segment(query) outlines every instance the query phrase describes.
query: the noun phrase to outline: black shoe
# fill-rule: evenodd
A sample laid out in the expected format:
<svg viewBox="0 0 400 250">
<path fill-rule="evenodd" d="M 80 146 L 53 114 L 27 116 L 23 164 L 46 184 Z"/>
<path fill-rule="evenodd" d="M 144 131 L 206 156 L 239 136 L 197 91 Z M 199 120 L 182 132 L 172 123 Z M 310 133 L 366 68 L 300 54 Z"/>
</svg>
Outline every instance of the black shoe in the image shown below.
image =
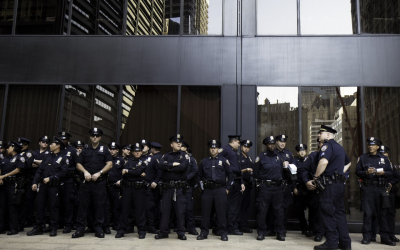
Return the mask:
<svg viewBox="0 0 400 250">
<path fill-rule="evenodd" d="M 381 244 L 387 245 L 390 246 L 396 246 L 396 243 L 392 241 L 389 239 L 381 239 Z"/>
<path fill-rule="evenodd" d="M 282 235 L 278 234 L 276 238 L 277 239 L 280 241 L 285 241 L 285 239 L 284 235 Z"/>
<path fill-rule="evenodd" d="M 24 227 L 18 227 L 18 231 L 17 229 L 18 232 L 23 232 L 24 231 Z"/>
<path fill-rule="evenodd" d="M 134 228 L 132 227 L 128 227 L 126 231 L 125 230 L 125 234 L 134 233 Z"/>
<path fill-rule="evenodd" d="M 276 233 L 273 231 L 267 231 L 265 235 L 266 236 L 276 236 Z"/>
<path fill-rule="evenodd" d="M 111 230 L 108 228 L 104 228 L 106 229 L 103 229 L 104 234 L 111 234 Z"/>
<path fill-rule="evenodd" d="M 197 238 L 197 240 L 202 240 L 207 239 L 207 237 L 209 236 L 200 234 Z"/>
<path fill-rule="evenodd" d="M 85 235 L 87 233 L 95 233 L 94 229 L 92 228 L 87 227 L 84 231 Z"/>
<path fill-rule="evenodd" d="M 375 242 L 376 242 L 376 237 L 372 237 L 370 240 L 370 241 Z"/>
<path fill-rule="evenodd" d="M 313 231 L 309 231 L 306 233 L 306 237 L 311 237 L 315 236 L 315 233 Z"/>
<path fill-rule="evenodd" d="M 217 236 L 221 236 L 217 230 L 213 229 L 212 232 L 213 234 Z"/>
<path fill-rule="evenodd" d="M 199 234 L 195 228 L 191 228 L 193 229 L 189 229 L 188 232 L 189 234 L 194 235 L 199 235 Z"/>
<path fill-rule="evenodd" d="M 57 236 L 57 230 L 51 230 L 50 235 L 49 233 L 50 237 L 54 237 Z"/>
<path fill-rule="evenodd" d="M 187 240 L 186 236 L 184 235 L 178 235 L 178 239 L 183 240 Z"/>
<path fill-rule="evenodd" d="M 77 226 L 75 225 L 73 225 L 72 228 L 72 230 L 77 230 Z"/>
<path fill-rule="evenodd" d="M 117 233 L 115 236 L 115 238 L 120 238 L 124 237 L 124 234 L 122 233 Z"/>
<path fill-rule="evenodd" d="M 228 230 L 228 235 L 243 235 L 243 232 L 242 232 L 238 230 Z"/>
<path fill-rule="evenodd" d="M 72 238 L 77 238 L 84 237 L 84 232 L 80 231 L 77 230 L 73 235 L 72 233 Z"/>
<path fill-rule="evenodd" d="M 71 227 L 65 227 L 63 231 L 63 234 L 70 233 L 71 233 Z"/>
<path fill-rule="evenodd" d="M 159 234 L 159 230 L 157 230 L 153 228 L 154 229 L 150 229 L 149 228 L 148 233 L 155 234 Z"/>
<path fill-rule="evenodd" d="M 44 226 L 41 228 L 43 228 L 43 232 L 46 233 L 50 232 L 51 230 L 50 226 L 45 227 L 47 226 L 46 225 L 42 225 Z"/>
<path fill-rule="evenodd" d="M 393 236 L 390 236 L 389 239 L 394 242 L 400 242 L 400 241 L 397 237 Z"/>
<path fill-rule="evenodd" d="M 158 239 L 169 238 L 169 235 L 167 234 L 157 234 L 156 236 L 155 234 L 155 239 Z"/>
<path fill-rule="evenodd" d="M 366 239 L 363 238 L 361 242 L 361 244 L 370 244 L 370 240 Z"/>
<path fill-rule="evenodd" d="M 145 234 L 139 234 L 139 239 L 145 239 Z"/>
<path fill-rule="evenodd" d="M 308 233 L 307 230 L 302 230 L 301 234 L 302 233 L 304 235 L 306 235 Z M 312 236 L 308 236 L 306 237 L 310 237 Z"/>
<path fill-rule="evenodd" d="M 0 230 L 0 234 L 6 234 L 6 231 L 4 230 Z"/>
<path fill-rule="evenodd" d="M 10 230 L 12 231 L 8 231 L 7 234 L 8 235 L 17 235 L 18 234 L 18 230 Z"/>
<path fill-rule="evenodd" d="M 105 236 L 103 232 L 97 232 L 99 233 L 95 233 L 95 237 L 100 238 L 104 238 Z"/>
<path fill-rule="evenodd" d="M 39 229 L 40 227 L 36 228 L 35 228 L 28 232 L 27 231 L 27 236 L 43 235 L 43 231 L 40 229 Z"/>
<path fill-rule="evenodd" d="M 223 235 L 222 237 L 221 235 L 221 241 L 228 241 L 228 236 L 227 235 Z"/>
<path fill-rule="evenodd" d="M 263 239 L 264 241 L 265 237 L 263 234 L 258 234 L 257 239 L 258 240 L 262 241 Z"/>
<path fill-rule="evenodd" d="M 241 228 L 238 230 L 244 233 L 253 233 L 253 230 L 249 228 L 243 227 L 245 228 Z"/>
<path fill-rule="evenodd" d="M 314 246 L 314 250 L 336 250 L 339 248 L 334 248 L 326 246 L 325 244 L 320 244 L 322 245 Z"/>
<path fill-rule="evenodd" d="M 314 239 L 315 242 L 322 242 L 323 237 L 321 236 L 315 236 Z"/>
<path fill-rule="evenodd" d="M 343 250 L 351 250 L 351 247 L 345 247 L 343 246 L 339 243 L 338 249 Z"/>
</svg>

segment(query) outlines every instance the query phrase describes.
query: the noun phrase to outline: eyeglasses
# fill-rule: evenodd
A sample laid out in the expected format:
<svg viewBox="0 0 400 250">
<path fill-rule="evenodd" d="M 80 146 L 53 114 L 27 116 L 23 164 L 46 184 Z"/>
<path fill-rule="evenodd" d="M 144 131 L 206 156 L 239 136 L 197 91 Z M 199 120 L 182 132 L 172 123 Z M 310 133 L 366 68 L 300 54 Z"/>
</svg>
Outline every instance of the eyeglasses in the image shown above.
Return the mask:
<svg viewBox="0 0 400 250">
<path fill-rule="evenodd" d="M 41 141 L 41 143 L 48 144 L 48 142 L 46 141 Z"/>
</svg>

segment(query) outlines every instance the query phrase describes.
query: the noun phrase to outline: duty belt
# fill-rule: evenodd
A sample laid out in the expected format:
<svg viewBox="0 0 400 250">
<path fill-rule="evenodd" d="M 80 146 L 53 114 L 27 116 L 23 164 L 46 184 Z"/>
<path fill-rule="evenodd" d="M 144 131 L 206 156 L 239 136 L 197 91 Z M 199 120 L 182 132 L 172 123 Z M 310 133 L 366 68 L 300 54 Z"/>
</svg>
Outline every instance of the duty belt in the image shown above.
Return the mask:
<svg viewBox="0 0 400 250">
<path fill-rule="evenodd" d="M 120 187 L 115 183 L 117 182 L 108 182 L 108 186 L 112 188 L 119 189 Z"/>
<path fill-rule="evenodd" d="M 363 180 L 363 184 L 366 186 L 372 186 L 370 185 L 381 187 L 385 187 L 387 183 L 387 181 L 383 179 L 382 181 L 382 179 L 379 181 L 374 181 L 366 179 L 367 180 Z"/>
<path fill-rule="evenodd" d="M 225 187 L 227 185 L 212 182 L 208 181 L 204 181 L 204 188 L 209 189 L 213 189 L 221 187 Z"/>
<path fill-rule="evenodd" d="M 16 176 L 9 176 L 3 179 L 4 184 L 15 184 L 16 180 Z"/>
<path fill-rule="evenodd" d="M 333 175 L 331 176 L 322 176 L 324 177 L 327 184 L 332 184 L 333 182 L 338 183 L 343 183 L 347 180 L 346 179 L 344 175 L 336 175 L 338 176 Z"/>
<path fill-rule="evenodd" d="M 281 186 L 282 184 L 282 180 L 275 181 L 273 180 L 258 180 L 258 184 L 260 185 L 263 184 L 267 186 L 267 187 L 272 186 Z"/>
<path fill-rule="evenodd" d="M 147 182 L 143 181 L 136 181 L 132 182 L 128 181 L 124 181 L 124 187 L 134 187 L 135 189 L 139 189 L 146 188 L 147 186 Z"/>
<path fill-rule="evenodd" d="M 65 178 L 71 178 L 75 176 L 75 170 L 68 170 L 65 176 Z"/>
<path fill-rule="evenodd" d="M 165 189 L 173 189 L 183 187 L 187 185 L 188 184 L 184 181 L 165 181 L 163 182 L 162 183 L 162 188 Z"/>
</svg>

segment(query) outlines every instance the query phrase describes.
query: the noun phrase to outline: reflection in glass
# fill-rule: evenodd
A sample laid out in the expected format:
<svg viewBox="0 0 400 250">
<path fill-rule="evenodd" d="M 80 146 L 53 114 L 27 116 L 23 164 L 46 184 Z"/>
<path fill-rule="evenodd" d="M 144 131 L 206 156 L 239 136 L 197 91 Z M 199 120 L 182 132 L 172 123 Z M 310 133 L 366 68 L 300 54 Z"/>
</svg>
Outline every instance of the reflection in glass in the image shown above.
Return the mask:
<svg viewBox="0 0 400 250">
<path fill-rule="evenodd" d="M 178 86 L 156 86 L 142 85 L 136 86 L 126 85 L 124 88 L 123 96 L 124 104 L 128 106 L 123 106 L 123 113 L 126 118 L 122 125 L 124 126 L 120 137 L 120 144 L 123 145 L 128 143 L 132 144 L 138 142 L 143 139 L 145 139 L 151 142 L 159 142 L 163 147 L 161 150 L 162 154 L 171 150 L 170 146 L 169 137 L 177 133 L 177 114 L 178 92 Z M 131 90 L 135 93 L 133 94 L 130 90 Z"/>
<path fill-rule="evenodd" d="M 6 85 L 0 85 L 0 118 L 2 118 L 3 111 L 4 99 L 5 89 Z M 0 138 L 0 142 L 2 139 L 3 138 Z"/>
<path fill-rule="evenodd" d="M 361 26 L 361 32 L 364 33 L 387 34 L 400 34 L 399 11 L 399 6 L 400 2 L 397 0 L 360 0 Z M 356 2 L 356 0 L 352 0 L 352 2 Z"/>
<path fill-rule="evenodd" d="M 381 139 L 382 143 L 390 149 L 389 156 L 391 163 L 399 169 L 400 161 L 400 148 L 399 144 L 400 138 L 400 102 L 398 97 L 400 96 L 400 87 L 364 87 L 365 117 L 366 125 L 365 123 L 366 137 L 376 137 Z M 396 218 L 396 222 L 400 222 L 400 214 L 398 212 Z"/>
<path fill-rule="evenodd" d="M 0 35 L 7 35 L 7 34 L 11 35 L 12 31 L 12 27 L 14 10 L 14 0 L 0 0 Z"/>
<path fill-rule="evenodd" d="M 59 118 L 61 87 L 60 85 L 10 85 L 8 94 L 4 137 L 4 141 L 17 140 L 18 137 L 24 137 L 29 139 L 33 142 L 30 147 L 31 150 L 39 149 L 38 148 L 37 140 L 44 135 L 52 136 L 56 134 L 57 130 L 57 123 Z"/>
<path fill-rule="evenodd" d="M 183 32 L 184 35 L 222 35 L 222 0 L 184 0 Z"/>
<path fill-rule="evenodd" d="M 289 0 L 257 0 L 257 35 L 276 35 L 283 34 L 290 35 L 297 34 L 297 1 Z"/>
<path fill-rule="evenodd" d="M 65 85 L 65 93 L 63 125 L 62 128 L 73 136 L 71 140 L 75 141 L 80 140 L 89 143 L 89 138 L 88 131 L 93 127 L 99 128 L 103 131 L 102 142 L 106 144 L 116 140 L 118 105 L 119 87 L 111 85 Z"/>
<path fill-rule="evenodd" d="M 18 0 L 18 6 L 16 28 L 16 34 L 37 34 L 44 35 L 49 34 L 56 35 L 60 35 L 61 33 L 63 1 L 57 0 Z"/>
<path fill-rule="evenodd" d="M 352 9 L 355 11 L 355 4 L 348 0 L 301 0 L 300 9 L 301 34 L 353 34 L 353 21 L 351 13 Z M 354 33 L 357 33 L 356 29 Z"/>
<path fill-rule="evenodd" d="M 362 153 L 362 147 L 360 147 L 361 133 L 361 124 L 359 121 L 359 114 L 357 102 L 358 92 L 356 87 L 301 87 L 302 105 L 302 112 L 303 122 L 302 131 L 303 141 L 306 141 L 309 153 L 317 149 L 317 144 L 318 132 L 321 125 L 326 125 L 332 127 L 339 132 L 334 137 L 335 141 L 342 145 L 346 153 L 351 158 L 350 176 L 346 184 L 345 205 L 348 216 L 348 220 L 361 220 L 362 218 L 359 212 L 360 200 L 360 192 L 357 181 L 357 177 L 355 174 L 355 170 L 358 156 Z"/>
<path fill-rule="evenodd" d="M 132 0 L 128 0 L 127 19 L 127 26 L 126 35 L 163 35 L 163 26 L 165 10 L 168 1 L 162 0 L 144 1 Z M 178 5 L 177 9 L 177 17 L 179 17 L 180 12 Z M 179 27 L 178 29 L 178 35 L 179 33 Z"/>
</svg>

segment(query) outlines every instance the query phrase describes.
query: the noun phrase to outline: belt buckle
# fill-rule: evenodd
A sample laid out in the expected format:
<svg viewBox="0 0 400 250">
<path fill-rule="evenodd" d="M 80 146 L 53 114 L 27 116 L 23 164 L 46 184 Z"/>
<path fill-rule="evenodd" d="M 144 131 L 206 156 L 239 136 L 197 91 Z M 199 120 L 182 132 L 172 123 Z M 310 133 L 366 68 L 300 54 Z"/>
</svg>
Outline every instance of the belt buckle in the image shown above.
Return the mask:
<svg viewBox="0 0 400 250">
<path fill-rule="evenodd" d="M 169 183 L 170 185 L 175 186 L 175 181 L 170 181 Z"/>
<path fill-rule="evenodd" d="M 271 180 L 266 180 L 267 187 L 270 187 L 272 182 Z"/>
</svg>

